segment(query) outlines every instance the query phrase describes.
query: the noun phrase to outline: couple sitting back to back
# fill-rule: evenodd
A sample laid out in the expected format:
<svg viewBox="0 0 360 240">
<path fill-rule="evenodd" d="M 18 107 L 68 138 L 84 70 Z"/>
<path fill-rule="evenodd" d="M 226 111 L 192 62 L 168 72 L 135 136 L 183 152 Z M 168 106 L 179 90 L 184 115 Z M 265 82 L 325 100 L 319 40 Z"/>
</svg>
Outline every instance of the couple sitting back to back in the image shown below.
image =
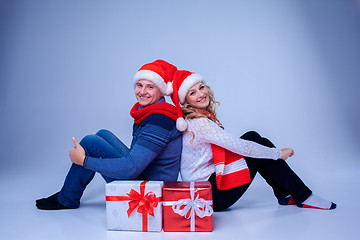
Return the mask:
<svg viewBox="0 0 360 240">
<path fill-rule="evenodd" d="M 96 172 L 100 173 L 106 182 L 117 180 L 143 180 L 176 181 L 180 170 L 182 181 L 211 181 L 213 196 L 213 207 L 215 211 L 220 211 L 228 208 L 236 202 L 245 192 L 258 172 L 272 188 L 275 196 L 281 205 L 291 205 L 295 204 L 299 207 L 329 210 L 336 208 L 336 204 L 321 198 L 314 194 L 291 169 L 285 160 L 294 155 L 293 149 L 289 148 L 278 149 L 267 139 L 252 131 L 245 133 L 240 138 L 227 133 L 216 116 L 215 109 L 217 105 L 212 91 L 199 74 L 184 70 L 179 70 L 173 65 L 163 60 L 156 60 L 141 67 L 134 76 L 135 95 L 137 102 L 130 111 L 130 115 L 134 118 L 133 133 L 130 149 L 109 130 L 101 130 L 93 135 L 87 135 L 79 142 L 73 137 L 74 146 L 69 153 L 72 164 L 68 172 L 61 190 L 49 197 L 36 200 L 37 208 L 44 210 L 74 209 L 80 207 L 80 200 L 86 187 L 93 178 Z M 171 96 L 174 105 L 167 103 L 164 96 Z"/>
</svg>

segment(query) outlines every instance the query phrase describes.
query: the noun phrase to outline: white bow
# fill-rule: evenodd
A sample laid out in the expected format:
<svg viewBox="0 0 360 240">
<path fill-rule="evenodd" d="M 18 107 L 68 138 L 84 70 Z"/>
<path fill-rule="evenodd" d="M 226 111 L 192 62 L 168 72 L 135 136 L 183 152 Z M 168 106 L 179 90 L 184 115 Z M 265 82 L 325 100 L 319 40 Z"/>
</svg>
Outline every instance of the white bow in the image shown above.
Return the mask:
<svg viewBox="0 0 360 240">
<path fill-rule="evenodd" d="M 172 206 L 173 211 L 178 214 L 185 217 L 186 219 L 190 219 L 191 223 L 191 231 L 195 231 L 195 215 L 196 215 L 201 218 L 205 217 L 206 216 L 210 216 L 213 214 L 213 210 L 208 201 L 204 200 L 203 198 L 199 198 L 199 194 L 198 193 L 195 199 L 194 196 L 194 182 L 190 182 L 190 193 L 191 199 L 181 199 L 174 203 Z"/>
<path fill-rule="evenodd" d="M 209 203 L 205 200 L 201 198 L 199 200 L 199 193 L 195 199 L 181 199 L 176 202 L 172 207 L 173 211 L 178 214 L 185 217 L 187 219 L 189 219 L 194 212 L 198 217 L 202 218 L 206 216 L 210 216 L 213 214 L 213 210 Z M 190 215 L 189 213 L 188 215 L 189 211 L 190 209 Z"/>
</svg>

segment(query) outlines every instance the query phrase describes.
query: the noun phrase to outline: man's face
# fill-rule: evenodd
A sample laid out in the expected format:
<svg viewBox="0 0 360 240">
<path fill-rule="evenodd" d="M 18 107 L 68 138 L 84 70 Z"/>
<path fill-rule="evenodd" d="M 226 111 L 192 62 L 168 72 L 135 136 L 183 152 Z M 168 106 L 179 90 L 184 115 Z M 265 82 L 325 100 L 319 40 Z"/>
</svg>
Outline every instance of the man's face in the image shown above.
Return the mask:
<svg viewBox="0 0 360 240">
<path fill-rule="evenodd" d="M 153 104 L 160 100 L 162 96 L 160 89 L 151 81 L 145 79 L 141 79 L 136 83 L 135 90 L 135 95 L 141 107 L 145 107 Z"/>
</svg>

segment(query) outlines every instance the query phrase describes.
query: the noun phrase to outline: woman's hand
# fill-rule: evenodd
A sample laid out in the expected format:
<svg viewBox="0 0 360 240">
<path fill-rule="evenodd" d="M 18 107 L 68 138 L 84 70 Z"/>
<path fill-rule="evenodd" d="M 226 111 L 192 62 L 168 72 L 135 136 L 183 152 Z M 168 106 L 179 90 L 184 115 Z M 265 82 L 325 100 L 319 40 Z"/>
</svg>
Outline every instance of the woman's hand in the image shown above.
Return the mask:
<svg viewBox="0 0 360 240">
<path fill-rule="evenodd" d="M 294 154 L 294 150 L 291 148 L 282 148 L 284 149 L 280 149 L 281 153 L 281 155 L 280 159 L 286 160 L 288 157 L 292 157 Z"/>
<path fill-rule="evenodd" d="M 84 148 L 79 144 L 75 137 L 73 137 L 72 140 L 74 142 L 75 146 L 70 150 L 69 155 L 72 162 L 78 165 L 83 166 L 84 160 L 86 155 L 85 152 Z"/>
</svg>

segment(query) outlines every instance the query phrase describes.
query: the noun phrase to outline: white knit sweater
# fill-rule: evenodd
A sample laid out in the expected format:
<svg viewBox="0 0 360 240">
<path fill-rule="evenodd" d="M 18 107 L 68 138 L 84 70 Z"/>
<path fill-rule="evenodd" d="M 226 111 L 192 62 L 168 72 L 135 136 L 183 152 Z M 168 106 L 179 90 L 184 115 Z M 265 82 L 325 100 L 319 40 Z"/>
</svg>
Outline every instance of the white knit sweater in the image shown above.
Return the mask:
<svg viewBox="0 0 360 240">
<path fill-rule="evenodd" d="M 234 136 L 221 128 L 215 123 L 212 121 L 202 117 L 203 118 L 188 119 L 186 120 L 188 125 L 187 131 L 183 132 L 183 147 L 182 151 L 180 173 L 183 181 L 204 181 L 208 179 L 215 170 L 212 153 L 211 144 L 214 144 L 224 148 L 230 151 L 244 156 L 256 158 L 277 159 L 281 158 L 281 151 L 275 148 L 269 148 L 251 141 L 244 140 Z"/>
</svg>

